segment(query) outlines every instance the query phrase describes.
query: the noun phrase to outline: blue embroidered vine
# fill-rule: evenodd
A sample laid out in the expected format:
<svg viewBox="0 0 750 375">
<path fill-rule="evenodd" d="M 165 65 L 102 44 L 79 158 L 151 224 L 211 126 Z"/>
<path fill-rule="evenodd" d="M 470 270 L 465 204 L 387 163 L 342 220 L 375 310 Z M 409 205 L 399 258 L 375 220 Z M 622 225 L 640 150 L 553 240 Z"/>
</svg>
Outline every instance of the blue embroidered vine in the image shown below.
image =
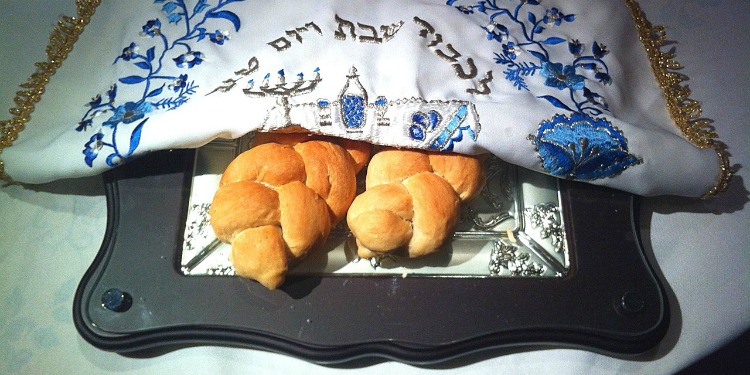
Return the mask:
<svg viewBox="0 0 750 375">
<path fill-rule="evenodd" d="M 529 138 L 536 147 L 544 168 L 554 176 L 584 180 L 590 180 L 618 175 L 631 166 L 642 163 L 640 159 L 629 153 L 627 142 L 622 132 L 604 119 L 595 119 L 585 114 L 575 113 L 569 117 L 562 115 L 557 115 L 551 120 L 541 122 L 536 135 L 530 135 Z"/>
<path fill-rule="evenodd" d="M 568 40 L 551 34 L 554 27 L 576 22 L 576 16 L 555 7 L 543 8 L 540 0 L 517 0 L 514 7 L 499 6 L 497 0 L 480 1 L 473 5 L 456 5 L 457 0 L 448 0 L 447 5 L 453 6 L 465 14 L 485 14 L 489 21 L 483 28 L 488 41 L 500 44 L 500 50 L 494 53 L 494 62 L 505 67 L 504 76 L 516 89 L 531 91 L 527 83 L 529 77 L 539 76 L 544 79 L 544 86 L 561 91 L 560 95 L 545 94 L 537 96 L 557 108 L 570 112 L 571 116 L 557 115 L 540 123 L 536 134 L 528 135 L 537 151 L 543 167 L 548 173 L 559 177 L 589 180 L 619 175 L 628 167 L 641 163 L 640 159 L 629 153 L 626 139 L 622 132 L 605 119 L 596 117 L 610 110 L 603 96 L 586 87 L 588 83 L 596 81 L 604 85 L 611 84 L 612 78 L 604 58 L 609 52 L 603 44 L 593 40 L 589 51 L 577 38 Z M 568 61 L 552 61 L 550 51 L 567 46 L 567 50 L 554 56 L 569 56 Z"/>
<path fill-rule="evenodd" d="M 566 14 L 556 7 L 546 9 L 540 5 L 541 0 L 518 0 L 516 7 L 507 7 L 499 5 L 497 0 L 480 1 L 473 5 L 457 5 L 458 0 L 448 0 L 447 4 L 466 14 L 482 14 L 488 16 L 488 22 L 483 28 L 488 40 L 500 44 L 500 51 L 494 53 L 494 59 L 497 64 L 503 65 L 505 78 L 519 90 L 529 90 L 526 78 L 538 75 L 545 78 L 544 85 L 563 91 L 567 91 L 567 95 L 544 95 L 538 96 L 556 107 L 571 112 L 585 113 L 596 117 L 609 109 L 603 97 L 586 86 L 586 79 L 582 72 L 593 72 L 593 78 L 606 85 L 611 82 L 608 66 L 603 60 L 608 52 L 605 46 L 594 41 L 588 54 L 584 45 L 577 39 L 568 40 L 554 35 L 549 35 L 554 26 L 576 22 L 575 14 Z M 550 52 L 552 48 L 566 47 L 570 55 L 570 61 L 560 62 L 550 60 Z"/>
<path fill-rule="evenodd" d="M 90 167 L 102 151 L 107 150 L 106 164 L 111 167 L 116 166 L 133 154 L 140 144 L 141 132 L 151 113 L 162 110 L 173 110 L 185 104 L 196 91 L 198 87 L 188 73 L 178 73 L 178 69 L 193 69 L 205 61 L 205 53 L 194 49 L 194 44 L 207 40 L 217 45 L 222 45 L 231 38 L 227 30 L 208 31 L 207 24 L 210 20 L 228 21 L 235 31 L 239 31 L 241 24 L 239 16 L 225 8 L 228 4 L 245 0 L 219 0 L 216 5 L 209 4 L 207 0 L 197 0 L 191 8 L 184 0 L 154 0 L 154 4 L 159 4 L 169 24 L 176 25 L 169 30 L 180 30 L 176 38 L 169 37 L 159 18 L 149 20 L 141 27 L 140 36 L 149 41 L 142 43 L 150 46 L 143 53 L 139 44 L 132 41 L 115 59 L 113 64 L 128 62 L 137 69 L 137 73 L 119 78 L 119 84 L 142 88 L 140 97 L 124 99 L 118 96 L 118 83 L 112 84 L 103 96 L 99 93 L 86 105 L 88 109 L 75 129 L 81 133 L 91 128 L 98 129 L 83 146 L 84 162 Z M 117 131 L 129 133 L 126 144 Z"/>
</svg>

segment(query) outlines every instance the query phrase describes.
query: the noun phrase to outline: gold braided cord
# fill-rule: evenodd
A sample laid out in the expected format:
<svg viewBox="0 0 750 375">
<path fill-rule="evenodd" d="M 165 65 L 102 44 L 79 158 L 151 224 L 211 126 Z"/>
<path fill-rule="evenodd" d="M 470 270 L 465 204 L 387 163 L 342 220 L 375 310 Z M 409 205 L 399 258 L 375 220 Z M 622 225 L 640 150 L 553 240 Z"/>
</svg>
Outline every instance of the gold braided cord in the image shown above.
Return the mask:
<svg viewBox="0 0 750 375">
<path fill-rule="evenodd" d="M 688 86 L 682 83 L 688 79 L 683 75 L 674 71 L 682 67 L 675 59 L 674 50 L 662 51 L 666 38 L 664 27 L 652 25 L 645 16 L 636 0 L 624 0 L 629 7 L 638 32 L 640 40 L 644 46 L 657 81 L 662 90 L 667 106 L 668 111 L 672 119 L 689 142 L 700 148 L 712 148 L 717 152 L 720 162 L 720 174 L 715 186 L 703 195 L 703 198 L 713 196 L 727 189 L 733 172 L 729 160 L 729 156 L 725 144 L 718 140 L 718 136 L 711 125 L 712 121 L 702 117 L 702 110 L 699 102 L 689 98 L 691 92 Z"/>
<path fill-rule="evenodd" d="M 11 119 L 0 121 L 0 157 L 3 150 L 11 146 L 30 119 L 32 113 L 45 91 L 45 87 L 72 50 L 74 45 L 90 20 L 101 0 L 76 0 L 77 16 L 73 17 L 67 16 L 62 17 L 52 31 L 46 49 L 47 61 L 36 63 L 36 71 L 30 76 L 26 82 L 20 85 L 21 90 L 17 92 L 14 98 L 15 107 L 10 109 Z M 12 183 L 11 177 L 6 173 L 4 163 L 0 159 L 0 179 Z"/>
</svg>

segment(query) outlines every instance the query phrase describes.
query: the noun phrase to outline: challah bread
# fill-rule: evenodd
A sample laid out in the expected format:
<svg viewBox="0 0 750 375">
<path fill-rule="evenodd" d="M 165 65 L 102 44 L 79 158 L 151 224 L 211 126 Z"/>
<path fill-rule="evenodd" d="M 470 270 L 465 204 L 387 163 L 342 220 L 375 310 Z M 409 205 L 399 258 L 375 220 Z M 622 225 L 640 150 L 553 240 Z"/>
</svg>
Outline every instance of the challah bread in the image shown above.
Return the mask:
<svg viewBox="0 0 750 375">
<path fill-rule="evenodd" d="M 372 153 L 373 145 L 366 142 L 353 140 L 342 138 L 334 138 L 307 132 L 304 128 L 298 128 L 293 126 L 289 128 L 285 128 L 285 132 L 260 132 L 256 134 L 252 142 L 252 146 L 256 146 L 262 144 L 272 142 L 293 146 L 299 143 L 311 140 L 323 140 L 330 141 L 344 148 L 350 155 L 355 163 L 355 171 L 358 172 L 364 167 L 369 160 Z"/>
<path fill-rule="evenodd" d="M 322 244 L 330 232 L 332 226 L 344 217 L 356 191 L 356 164 L 349 152 L 337 144 L 335 139 L 312 138 L 306 135 L 294 142 L 290 142 L 291 135 L 261 135 L 263 140 L 238 156 L 230 163 L 223 174 L 209 210 L 213 230 L 220 240 L 232 244 L 230 259 L 237 275 L 256 280 L 272 290 L 283 283 L 286 271 L 295 262 L 305 257 L 310 250 Z"/>
<path fill-rule="evenodd" d="M 436 251 L 452 234 L 458 218 L 460 203 L 470 199 L 479 192 L 486 181 L 478 157 L 449 153 L 440 153 L 417 150 L 401 150 L 393 148 L 386 148 L 372 156 L 368 166 L 366 181 L 366 191 L 355 198 L 348 211 L 347 222 L 356 239 L 359 257 L 366 258 L 393 252 L 409 257 L 419 257 Z"/>
</svg>

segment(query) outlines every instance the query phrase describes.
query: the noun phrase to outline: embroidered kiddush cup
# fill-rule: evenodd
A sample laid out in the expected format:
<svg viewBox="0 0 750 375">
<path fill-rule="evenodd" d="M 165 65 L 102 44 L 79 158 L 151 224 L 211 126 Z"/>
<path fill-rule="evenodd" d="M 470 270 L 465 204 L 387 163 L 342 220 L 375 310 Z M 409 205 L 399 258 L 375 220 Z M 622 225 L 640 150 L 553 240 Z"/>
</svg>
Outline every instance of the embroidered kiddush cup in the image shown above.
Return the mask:
<svg viewBox="0 0 750 375">
<path fill-rule="evenodd" d="M 726 152 L 681 85 L 681 77 L 670 70 L 673 56 L 659 50 L 665 38 L 663 30 L 650 24 L 633 0 L 586 0 L 442 1 L 387 0 L 362 4 L 353 1 L 261 2 L 223 0 L 110 2 L 79 1 L 77 17 L 62 19 L 50 39 L 47 58 L 18 94 L 11 118 L 2 122 L 2 177 L 30 184 L 100 173 L 145 153 L 163 149 L 198 147 L 218 137 L 238 137 L 253 131 L 299 126 L 312 132 L 392 146 L 471 154 L 492 153 L 511 163 L 557 177 L 604 185 L 642 195 L 670 194 L 696 197 L 724 189 L 731 174 Z"/>
</svg>

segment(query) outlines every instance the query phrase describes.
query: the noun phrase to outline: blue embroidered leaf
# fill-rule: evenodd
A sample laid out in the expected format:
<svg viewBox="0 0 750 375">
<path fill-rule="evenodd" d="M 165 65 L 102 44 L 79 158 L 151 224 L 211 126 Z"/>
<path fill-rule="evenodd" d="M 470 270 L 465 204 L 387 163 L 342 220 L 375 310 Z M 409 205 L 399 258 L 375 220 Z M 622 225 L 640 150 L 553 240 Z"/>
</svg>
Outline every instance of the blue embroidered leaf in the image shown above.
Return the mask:
<svg viewBox="0 0 750 375">
<path fill-rule="evenodd" d="M 207 36 L 206 29 L 204 28 L 197 28 L 196 31 L 198 31 L 198 37 L 197 41 L 202 41 Z"/>
<path fill-rule="evenodd" d="M 146 97 L 154 97 L 159 95 L 162 93 L 164 86 L 163 84 L 162 86 L 156 89 L 155 89 L 146 95 Z"/>
<path fill-rule="evenodd" d="M 565 39 L 557 37 L 550 37 L 543 41 L 544 44 L 550 45 L 554 45 L 562 43 L 566 41 Z"/>
<path fill-rule="evenodd" d="M 147 59 L 149 62 L 154 60 L 155 56 L 155 47 L 152 47 L 147 50 L 147 56 L 146 54 Z"/>
<path fill-rule="evenodd" d="M 145 77 L 135 76 L 128 76 L 126 77 L 120 78 L 119 81 L 126 84 L 137 84 L 147 79 Z"/>
<path fill-rule="evenodd" d="M 529 90 L 522 75 L 527 75 L 529 74 L 524 74 L 524 70 L 520 68 L 513 69 L 508 69 L 503 72 L 505 75 L 507 80 L 512 82 L 514 87 L 515 87 L 519 90 L 526 89 L 524 90 Z"/>
<path fill-rule="evenodd" d="M 547 59 L 545 55 L 539 52 L 531 50 L 527 51 L 532 55 L 538 59 L 542 61 L 547 61 Z"/>
<path fill-rule="evenodd" d="M 173 13 L 168 15 L 168 19 L 169 23 L 178 24 L 181 19 L 182 19 L 182 15 L 179 13 Z"/>
<path fill-rule="evenodd" d="M 206 17 L 211 18 L 222 18 L 228 20 L 234 25 L 235 31 L 239 31 L 241 24 L 240 19 L 235 13 L 228 11 L 220 11 L 216 12 L 211 12 L 206 15 Z"/>
<path fill-rule="evenodd" d="M 142 129 L 148 118 L 146 118 L 139 123 L 135 128 L 131 134 L 129 150 L 126 156 L 130 156 L 135 151 L 139 144 L 141 136 Z"/>
<path fill-rule="evenodd" d="M 563 16 L 563 19 L 567 22 L 573 22 L 575 20 L 575 16 L 574 14 L 571 14 Z"/>
<path fill-rule="evenodd" d="M 173 110 L 179 107 L 183 104 L 187 102 L 189 98 L 185 96 L 190 93 L 190 89 L 184 93 L 186 95 L 182 95 L 176 98 L 165 98 L 160 100 L 156 103 L 152 104 L 157 108 L 160 109 Z"/>
<path fill-rule="evenodd" d="M 498 64 L 509 65 L 513 65 L 513 61 L 506 56 L 495 53 L 495 62 Z"/>
<path fill-rule="evenodd" d="M 537 33 L 537 34 L 542 32 L 546 29 L 540 25 L 538 25 L 533 29 L 533 33 Z"/>
<path fill-rule="evenodd" d="M 572 112 L 573 110 L 565 104 L 558 99 L 552 96 L 548 95 L 543 95 L 545 96 L 539 96 L 539 98 L 544 99 L 551 103 L 554 106 L 558 108 L 564 109 Z"/>
<path fill-rule="evenodd" d="M 530 23 L 535 24 L 536 22 L 536 17 L 534 13 L 530 12 L 529 11 L 527 18 Z"/>
<path fill-rule="evenodd" d="M 209 7 L 209 5 L 206 0 L 199 0 L 197 4 L 195 6 L 193 12 L 196 13 L 200 13 L 204 10 Z"/>
<path fill-rule="evenodd" d="M 165 4 L 164 4 L 162 8 L 162 11 L 167 14 L 169 14 L 173 12 L 178 6 L 178 4 L 174 2 L 169 2 Z"/>
<path fill-rule="evenodd" d="M 138 62 L 134 64 L 134 65 L 138 67 L 146 70 L 150 70 L 151 66 L 148 62 Z"/>
</svg>

